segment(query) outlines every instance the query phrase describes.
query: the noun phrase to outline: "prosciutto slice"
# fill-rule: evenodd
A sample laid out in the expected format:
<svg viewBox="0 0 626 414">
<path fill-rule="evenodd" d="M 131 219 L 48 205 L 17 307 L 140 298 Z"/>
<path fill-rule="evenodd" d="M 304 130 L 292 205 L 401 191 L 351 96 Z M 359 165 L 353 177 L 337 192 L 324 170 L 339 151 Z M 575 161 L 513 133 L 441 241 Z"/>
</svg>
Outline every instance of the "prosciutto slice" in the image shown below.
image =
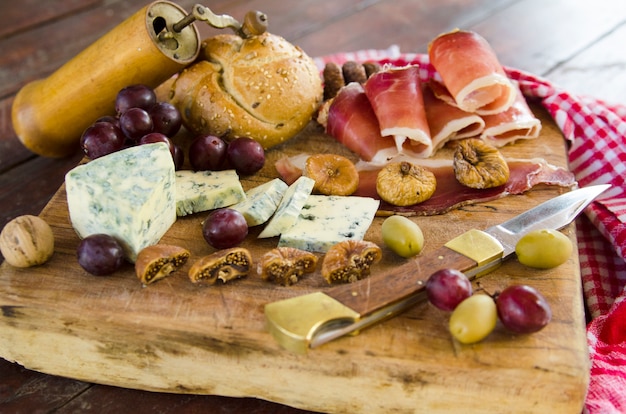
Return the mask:
<svg viewBox="0 0 626 414">
<path fill-rule="evenodd" d="M 506 75 L 493 50 L 487 41 L 475 32 L 456 30 L 451 32 L 440 35 L 430 43 L 428 52 L 430 61 L 443 80 L 443 84 L 458 107 L 467 112 L 475 112 L 481 115 L 486 115 L 501 112 L 507 109 L 512 105 L 515 98 L 515 87 Z"/>
<path fill-rule="evenodd" d="M 426 115 L 432 138 L 433 153 L 443 147 L 448 141 L 470 137 L 479 136 L 483 131 L 485 124 L 483 118 L 476 114 L 466 112 L 436 97 L 429 83 L 423 87 L 423 96 Z"/>
<path fill-rule="evenodd" d="M 394 138 L 390 136 L 382 136 L 377 118 L 362 86 L 358 83 L 350 83 L 341 89 L 330 105 L 326 120 L 326 132 L 342 144 L 357 154 L 361 159 L 382 165 L 398 154 L 398 150 Z"/>
<path fill-rule="evenodd" d="M 516 98 L 512 106 L 507 110 L 498 114 L 488 115 L 482 117 L 485 123 L 485 127 L 481 135 L 482 139 L 496 147 L 501 147 L 505 145 L 521 139 L 533 139 L 539 136 L 541 129 L 541 122 L 535 116 L 529 107 L 518 85 L 517 88 Z"/>
<path fill-rule="evenodd" d="M 564 187 L 573 187 L 576 183 L 574 175 L 568 170 L 554 166 L 539 157 L 532 159 L 507 159 L 510 172 L 509 179 L 506 184 L 498 187 L 486 189 L 473 189 L 462 185 L 455 178 L 452 160 L 424 160 L 423 167 L 433 172 L 437 181 L 437 187 L 432 197 L 424 202 L 410 206 L 401 207 L 389 204 L 381 200 L 378 215 L 384 215 L 398 214 L 410 216 L 427 216 L 443 214 L 454 209 L 467 205 L 494 200 L 510 195 L 522 194 L 538 185 L 554 185 Z M 354 195 L 374 198 L 380 200 L 376 190 L 376 179 L 380 168 L 364 163 L 359 163 L 359 186 Z M 302 174 L 308 154 L 300 154 L 295 156 L 282 158 L 275 164 L 278 172 L 282 179 L 288 183 L 294 181 Z"/>
<path fill-rule="evenodd" d="M 404 67 L 390 67 L 375 73 L 364 83 L 363 87 L 379 123 L 381 136 L 393 136 L 399 153 L 410 153 L 416 157 L 425 158 L 432 155 L 433 149 L 429 125 L 427 121 L 418 66 L 413 65 Z"/>
</svg>

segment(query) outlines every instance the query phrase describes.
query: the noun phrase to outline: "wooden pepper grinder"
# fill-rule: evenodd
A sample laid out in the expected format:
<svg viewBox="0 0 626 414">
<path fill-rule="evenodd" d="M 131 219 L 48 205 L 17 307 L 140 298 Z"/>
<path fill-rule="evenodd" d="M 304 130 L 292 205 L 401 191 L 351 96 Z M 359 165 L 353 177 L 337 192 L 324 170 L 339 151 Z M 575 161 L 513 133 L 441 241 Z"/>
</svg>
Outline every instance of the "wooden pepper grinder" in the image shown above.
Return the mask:
<svg viewBox="0 0 626 414">
<path fill-rule="evenodd" d="M 201 42 L 197 28 L 192 23 L 196 20 L 203 20 L 218 28 L 230 27 L 244 37 L 265 32 L 266 18 L 261 12 L 250 12 L 242 26 L 230 16 L 213 14 L 208 8 L 196 4 L 192 13 L 188 14 L 178 5 L 168 1 L 155 1 L 137 12 L 69 61 L 48 77 L 25 85 L 16 95 L 12 109 L 12 119 L 14 130 L 23 144 L 34 153 L 49 157 L 63 157 L 76 152 L 82 132 L 99 117 L 108 114 L 114 114 L 114 103 L 117 92 L 128 85 L 140 83 L 154 88 L 194 61 L 199 54 Z"/>
</svg>

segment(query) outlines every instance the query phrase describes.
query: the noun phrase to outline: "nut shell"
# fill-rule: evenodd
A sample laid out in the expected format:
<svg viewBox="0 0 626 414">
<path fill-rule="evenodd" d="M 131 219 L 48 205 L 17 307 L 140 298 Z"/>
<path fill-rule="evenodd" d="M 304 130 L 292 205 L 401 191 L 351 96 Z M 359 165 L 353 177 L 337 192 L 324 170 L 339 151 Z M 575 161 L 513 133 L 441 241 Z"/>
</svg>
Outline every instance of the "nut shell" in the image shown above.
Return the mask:
<svg viewBox="0 0 626 414">
<path fill-rule="evenodd" d="M 263 280 L 274 282 L 286 286 L 294 284 L 306 273 L 311 273 L 315 271 L 318 259 L 317 256 L 310 252 L 290 247 L 277 247 L 264 254 L 257 266 L 258 272 Z"/>
<path fill-rule="evenodd" d="M 185 264 L 190 256 L 190 252 L 186 249 L 178 246 L 161 244 L 157 244 L 145 248 L 140 251 L 135 262 L 135 271 L 138 278 L 145 285 L 153 283 L 164 278 L 174 272 Z"/>
<path fill-rule="evenodd" d="M 51 228 L 46 221 L 36 216 L 30 215 L 24 215 L 15 218 L 7 223 L 0 234 L 0 251 L 7 263 L 15 267 L 24 268 L 43 264 L 51 258 L 54 252 L 54 235 Z"/>
<path fill-rule="evenodd" d="M 373 242 L 357 240 L 347 240 L 338 243 L 329 249 L 323 260 L 322 267 L 322 275 L 329 284 L 342 283 L 351 283 L 362 279 L 369 276 L 372 265 L 379 262 L 382 258 L 382 251 L 380 247 Z"/>
<path fill-rule="evenodd" d="M 193 264 L 188 273 L 191 282 L 214 285 L 218 279 L 225 283 L 235 279 L 246 277 L 252 269 L 253 263 L 251 255 L 247 249 L 240 247 L 229 248 L 231 249 L 220 250 L 199 259 Z"/>
</svg>

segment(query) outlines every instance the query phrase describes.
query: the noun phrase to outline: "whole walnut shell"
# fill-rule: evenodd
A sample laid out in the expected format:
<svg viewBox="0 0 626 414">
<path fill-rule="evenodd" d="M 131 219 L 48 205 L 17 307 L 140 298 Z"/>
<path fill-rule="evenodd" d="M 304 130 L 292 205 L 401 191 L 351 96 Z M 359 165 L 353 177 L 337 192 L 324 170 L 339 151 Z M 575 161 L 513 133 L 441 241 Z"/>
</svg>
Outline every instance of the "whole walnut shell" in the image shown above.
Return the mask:
<svg viewBox="0 0 626 414">
<path fill-rule="evenodd" d="M 36 216 L 28 215 L 22 215 L 8 222 L 0 234 L 0 251 L 4 257 L 7 263 L 15 267 L 24 268 L 43 264 L 50 259 L 54 252 L 54 236 L 52 230 L 46 221 Z"/>
</svg>

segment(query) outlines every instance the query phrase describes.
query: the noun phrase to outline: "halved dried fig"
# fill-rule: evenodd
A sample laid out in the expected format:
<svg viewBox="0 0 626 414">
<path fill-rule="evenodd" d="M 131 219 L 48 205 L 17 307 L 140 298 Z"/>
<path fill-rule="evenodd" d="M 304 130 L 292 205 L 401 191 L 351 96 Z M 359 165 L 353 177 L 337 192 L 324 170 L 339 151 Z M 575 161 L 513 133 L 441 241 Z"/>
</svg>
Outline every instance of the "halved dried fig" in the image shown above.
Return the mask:
<svg viewBox="0 0 626 414">
<path fill-rule="evenodd" d="M 257 266 L 258 272 L 263 280 L 272 281 L 287 286 L 294 284 L 306 273 L 311 273 L 315 271 L 318 259 L 316 255 L 310 252 L 290 247 L 277 247 L 264 254 Z"/>
<path fill-rule="evenodd" d="M 178 246 L 173 245 L 157 244 L 145 248 L 140 251 L 135 262 L 135 271 L 138 279 L 145 285 L 153 283 L 169 275 L 185 264 L 190 256 L 190 252 L 186 249 Z"/>
<path fill-rule="evenodd" d="M 240 247 L 236 247 L 228 249 L 219 250 L 209 255 L 202 257 L 193 264 L 188 273 L 190 280 L 194 283 L 203 283 L 212 285 L 216 283 L 218 279 L 225 283 L 232 280 L 245 277 L 248 275 L 253 265 L 251 254 L 247 249 Z"/>
<path fill-rule="evenodd" d="M 334 195 L 345 196 L 353 194 L 357 189 L 359 182 L 359 174 L 354 164 L 347 158 L 343 156 L 335 154 L 316 154 L 307 158 L 304 171 L 304 175 L 315 181 L 313 191 L 325 195 Z"/>
<path fill-rule="evenodd" d="M 470 188 L 481 189 L 496 187 L 504 184 L 508 181 L 510 172 L 506 161 L 497 148 L 477 138 L 468 138 L 470 139 L 459 140 L 455 150 L 453 163 L 456 179 L 462 184 Z"/>
<path fill-rule="evenodd" d="M 324 258 L 322 265 L 322 275 L 329 284 L 340 283 L 351 283 L 369 276 L 371 266 L 382 259 L 382 250 L 378 245 L 372 242 L 359 240 L 346 240 L 338 243 L 329 249 Z"/>
<path fill-rule="evenodd" d="M 391 204 L 398 206 L 407 206 L 416 204 L 427 200 L 434 194 L 436 187 L 436 178 L 432 172 L 422 167 L 406 161 L 387 164 L 377 175 L 376 188 L 377 192 L 381 199 Z"/>
</svg>

